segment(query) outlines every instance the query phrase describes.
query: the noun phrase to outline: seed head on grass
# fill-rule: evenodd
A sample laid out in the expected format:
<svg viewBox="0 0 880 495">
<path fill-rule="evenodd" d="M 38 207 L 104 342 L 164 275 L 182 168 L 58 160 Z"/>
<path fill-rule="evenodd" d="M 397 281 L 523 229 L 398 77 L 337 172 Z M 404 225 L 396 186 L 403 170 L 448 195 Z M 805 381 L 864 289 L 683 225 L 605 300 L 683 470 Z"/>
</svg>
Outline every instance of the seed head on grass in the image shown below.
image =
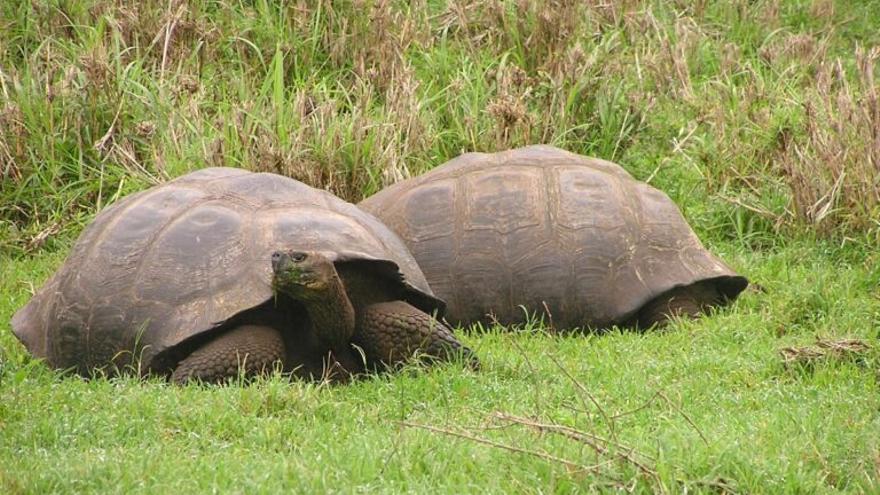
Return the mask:
<svg viewBox="0 0 880 495">
<path fill-rule="evenodd" d="M 533 121 L 528 112 L 527 105 L 531 95 L 533 81 L 524 70 L 514 65 L 501 67 L 487 76 L 495 82 L 497 96 L 486 106 L 486 112 L 495 119 L 495 148 L 501 149 L 529 144 L 531 140 L 531 125 Z"/>
</svg>

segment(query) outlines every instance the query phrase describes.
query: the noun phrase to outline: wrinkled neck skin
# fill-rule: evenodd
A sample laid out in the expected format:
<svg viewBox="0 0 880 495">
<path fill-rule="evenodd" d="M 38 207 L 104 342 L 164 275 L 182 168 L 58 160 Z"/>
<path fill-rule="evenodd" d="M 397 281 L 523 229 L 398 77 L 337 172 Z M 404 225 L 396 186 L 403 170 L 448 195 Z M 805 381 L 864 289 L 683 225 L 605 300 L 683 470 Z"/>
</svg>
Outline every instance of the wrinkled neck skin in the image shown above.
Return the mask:
<svg viewBox="0 0 880 495">
<path fill-rule="evenodd" d="M 347 295 L 342 280 L 337 274 L 328 280 L 327 288 L 319 291 L 306 291 L 293 297 L 302 302 L 307 312 L 312 325 L 313 331 L 320 345 L 328 349 L 338 348 L 347 344 L 353 336 L 355 327 L 355 311 Z"/>
</svg>

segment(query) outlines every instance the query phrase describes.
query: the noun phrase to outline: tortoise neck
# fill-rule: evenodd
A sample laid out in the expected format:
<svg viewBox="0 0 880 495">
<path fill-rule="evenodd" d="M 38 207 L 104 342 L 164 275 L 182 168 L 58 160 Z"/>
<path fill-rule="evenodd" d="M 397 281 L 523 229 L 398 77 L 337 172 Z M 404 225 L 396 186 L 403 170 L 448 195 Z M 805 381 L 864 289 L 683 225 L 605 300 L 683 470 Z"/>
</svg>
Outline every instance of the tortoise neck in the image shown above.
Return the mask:
<svg viewBox="0 0 880 495">
<path fill-rule="evenodd" d="M 346 292 L 344 283 L 335 271 L 329 282 L 327 289 L 302 300 L 312 325 L 313 331 L 322 347 L 335 348 L 347 344 L 351 339 L 354 333 L 355 321 L 355 312 Z"/>
</svg>

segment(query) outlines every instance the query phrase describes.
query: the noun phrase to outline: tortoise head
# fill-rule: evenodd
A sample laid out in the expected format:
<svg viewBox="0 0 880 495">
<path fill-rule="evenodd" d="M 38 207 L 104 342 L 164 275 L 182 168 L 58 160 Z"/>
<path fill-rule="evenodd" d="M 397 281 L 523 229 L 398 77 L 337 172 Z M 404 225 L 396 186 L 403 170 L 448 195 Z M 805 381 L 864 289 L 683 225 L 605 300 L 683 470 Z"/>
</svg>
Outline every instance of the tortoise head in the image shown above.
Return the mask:
<svg viewBox="0 0 880 495">
<path fill-rule="evenodd" d="M 309 298 L 317 296 L 332 288 L 338 276 L 332 261 L 326 255 L 316 252 L 292 250 L 277 251 L 272 254 L 273 288 L 277 291 L 295 298 Z"/>
</svg>

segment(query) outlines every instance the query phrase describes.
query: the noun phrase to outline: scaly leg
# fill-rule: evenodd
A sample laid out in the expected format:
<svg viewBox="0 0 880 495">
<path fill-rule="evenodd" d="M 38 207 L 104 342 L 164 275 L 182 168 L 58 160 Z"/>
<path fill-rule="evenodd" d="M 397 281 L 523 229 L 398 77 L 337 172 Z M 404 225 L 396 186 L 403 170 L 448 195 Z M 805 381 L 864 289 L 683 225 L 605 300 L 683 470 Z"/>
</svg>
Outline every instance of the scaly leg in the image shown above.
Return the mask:
<svg viewBox="0 0 880 495">
<path fill-rule="evenodd" d="M 197 349 L 177 365 L 170 379 L 180 385 L 192 379 L 198 379 L 204 382 L 218 383 L 238 376 L 241 370 L 245 376 L 250 377 L 271 371 L 274 364 L 285 359 L 285 346 L 279 331 L 271 327 L 258 325 L 244 325 L 224 333 Z"/>
<path fill-rule="evenodd" d="M 383 364 L 392 366 L 406 362 L 417 352 L 430 360 L 450 360 L 459 354 L 474 368 L 479 367 L 479 361 L 471 350 L 460 343 L 448 327 L 428 314 L 401 300 L 373 304 L 366 307 L 360 317 L 353 342 L 363 348 L 369 365 Z"/>
</svg>

